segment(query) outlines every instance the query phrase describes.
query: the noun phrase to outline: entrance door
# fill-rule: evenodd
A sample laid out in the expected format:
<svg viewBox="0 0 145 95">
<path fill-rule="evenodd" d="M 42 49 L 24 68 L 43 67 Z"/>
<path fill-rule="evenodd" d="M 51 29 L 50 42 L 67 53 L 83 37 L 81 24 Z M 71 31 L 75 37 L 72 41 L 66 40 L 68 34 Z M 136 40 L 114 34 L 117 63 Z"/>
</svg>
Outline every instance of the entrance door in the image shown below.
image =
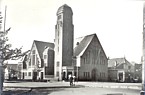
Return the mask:
<svg viewBox="0 0 145 95">
<path fill-rule="evenodd" d="M 66 72 L 63 72 L 62 79 L 62 80 L 66 80 L 66 76 L 65 78 L 66 75 Z"/>
<path fill-rule="evenodd" d="M 119 73 L 119 82 L 123 82 L 123 73 L 121 73 L 123 72 Z"/>
<path fill-rule="evenodd" d="M 92 72 L 92 81 L 96 81 L 96 69 L 93 69 Z"/>
<path fill-rule="evenodd" d="M 67 81 L 69 79 L 69 75 L 72 75 L 72 72 L 68 72 L 67 75 Z"/>
<path fill-rule="evenodd" d="M 24 78 L 24 71 L 23 73 L 23 80 Z"/>
<path fill-rule="evenodd" d="M 41 72 L 41 80 L 43 80 L 43 72 Z"/>
<path fill-rule="evenodd" d="M 33 72 L 33 81 L 36 81 L 37 79 L 37 72 Z"/>
</svg>

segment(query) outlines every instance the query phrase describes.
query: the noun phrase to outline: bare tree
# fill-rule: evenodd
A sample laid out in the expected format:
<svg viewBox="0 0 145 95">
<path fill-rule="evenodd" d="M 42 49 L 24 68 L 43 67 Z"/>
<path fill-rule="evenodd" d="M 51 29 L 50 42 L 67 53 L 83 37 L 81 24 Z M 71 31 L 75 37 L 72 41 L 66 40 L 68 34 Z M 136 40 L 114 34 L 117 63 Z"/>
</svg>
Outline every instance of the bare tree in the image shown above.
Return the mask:
<svg viewBox="0 0 145 95">
<path fill-rule="evenodd" d="M 30 51 L 29 50 L 25 52 L 22 53 L 22 47 L 13 49 L 11 47 L 12 45 L 11 44 L 7 44 L 8 39 L 7 35 L 11 28 L 5 29 L 5 17 L 4 20 L 1 14 L 1 11 L 0 13 L 0 94 L 2 93 L 3 87 L 4 75 L 3 71 L 7 64 L 4 64 L 5 59 L 6 60 L 13 59 L 11 60 L 16 60 L 24 56 L 25 56 L 26 53 Z M 4 23 L 4 30 L 2 30 L 2 26 L 3 26 L 2 24 Z"/>
</svg>

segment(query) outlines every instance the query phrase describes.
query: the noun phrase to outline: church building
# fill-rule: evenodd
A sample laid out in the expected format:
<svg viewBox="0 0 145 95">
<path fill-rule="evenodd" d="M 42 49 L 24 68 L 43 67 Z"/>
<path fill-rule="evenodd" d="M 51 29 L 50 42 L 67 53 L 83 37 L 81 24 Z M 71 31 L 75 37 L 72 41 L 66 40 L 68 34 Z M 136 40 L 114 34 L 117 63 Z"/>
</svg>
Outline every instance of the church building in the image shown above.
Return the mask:
<svg viewBox="0 0 145 95">
<path fill-rule="evenodd" d="M 25 62 L 23 62 L 23 71 L 22 69 L 23 75 L 23 79 L 33 79 L 37 80 L 39 79 L 43 80 L 47 79 L 46 80 L 54 78 L 56 80 L 67 80 L 70 74 L 76 76 L 76 79 L 79 80 L 100 81 L 106 81 L 108 78 L 108 60 L 104 50 L 96 34 L 93 34 L 82 37 L 75 39 L 74 38 L 73 14 L 72 9 L 68 5 L 64 4 L 63 6 L 59 7 L 57 13 L 56 12 L 57 19 L 55 27 L 55 38 L 54 43 L 51 43 L 39 41 L 34 41 L 32 48 L 29 55 L 27 57 L 28 60 L 25 60 Z"/>
</svg>

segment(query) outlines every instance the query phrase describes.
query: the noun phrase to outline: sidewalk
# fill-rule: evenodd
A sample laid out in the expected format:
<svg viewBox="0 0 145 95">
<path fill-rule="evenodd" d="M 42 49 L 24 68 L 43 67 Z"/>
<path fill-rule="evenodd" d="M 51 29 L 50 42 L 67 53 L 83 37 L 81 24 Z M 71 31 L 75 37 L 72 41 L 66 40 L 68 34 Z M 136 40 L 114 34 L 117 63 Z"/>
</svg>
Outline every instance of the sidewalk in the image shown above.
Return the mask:
<svg viewBox="0 0 145 95">
<path fill-rule="evenodd" d="M 10 88 L 8 89 L 12 88 L 10 89 L 14 88 L 18 88 L 16 89 L 21 88 L 27 89 L 34 88 L 65 88 L 70 87 L 69 84 L 69 82 L 18 82 L 18 83 L 16 82 L 14 83 L 4 83 L 4 88 L 6 89 Z M 115 88 L 128 89 L 132 89 L 141 90 L 141 83 L 119 83 L 103 82 L 75 82 L 75 87 L 91 87 L 106 88 Z"/>
<path fill-rule="evenodd" d="M 141 90 L 141 83 L 119 83 L 105 82 L 80 82 L 75 84 L 84 85 L 86 87 L 92 87 L 105 88 L 115 88 L 128 89 L 132 89 Z"/>
</svg>

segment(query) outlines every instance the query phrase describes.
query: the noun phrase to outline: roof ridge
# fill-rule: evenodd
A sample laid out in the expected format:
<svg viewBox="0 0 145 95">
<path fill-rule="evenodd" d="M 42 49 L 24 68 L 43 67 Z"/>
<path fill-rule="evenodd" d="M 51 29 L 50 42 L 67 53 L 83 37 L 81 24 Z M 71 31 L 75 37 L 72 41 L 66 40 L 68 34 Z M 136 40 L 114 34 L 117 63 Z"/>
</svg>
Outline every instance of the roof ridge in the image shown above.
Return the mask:
<svg viewBox="0 0 145 95">
<path fill-rule="evenodd" d="M 96 33 L 92 33 L 94 34 L 89 34 L 85 36 L 82 36 L 75 39 L 77 39 L 85 37 L 90 36 L 96 35 Z"/>
<path fill-rule="evenodd" d="M 34 40 L 34 42 L 38 42 L 49 43 L 54 43 L 52 42 L 48 42 L 44 41 Z"/>
</svg>

